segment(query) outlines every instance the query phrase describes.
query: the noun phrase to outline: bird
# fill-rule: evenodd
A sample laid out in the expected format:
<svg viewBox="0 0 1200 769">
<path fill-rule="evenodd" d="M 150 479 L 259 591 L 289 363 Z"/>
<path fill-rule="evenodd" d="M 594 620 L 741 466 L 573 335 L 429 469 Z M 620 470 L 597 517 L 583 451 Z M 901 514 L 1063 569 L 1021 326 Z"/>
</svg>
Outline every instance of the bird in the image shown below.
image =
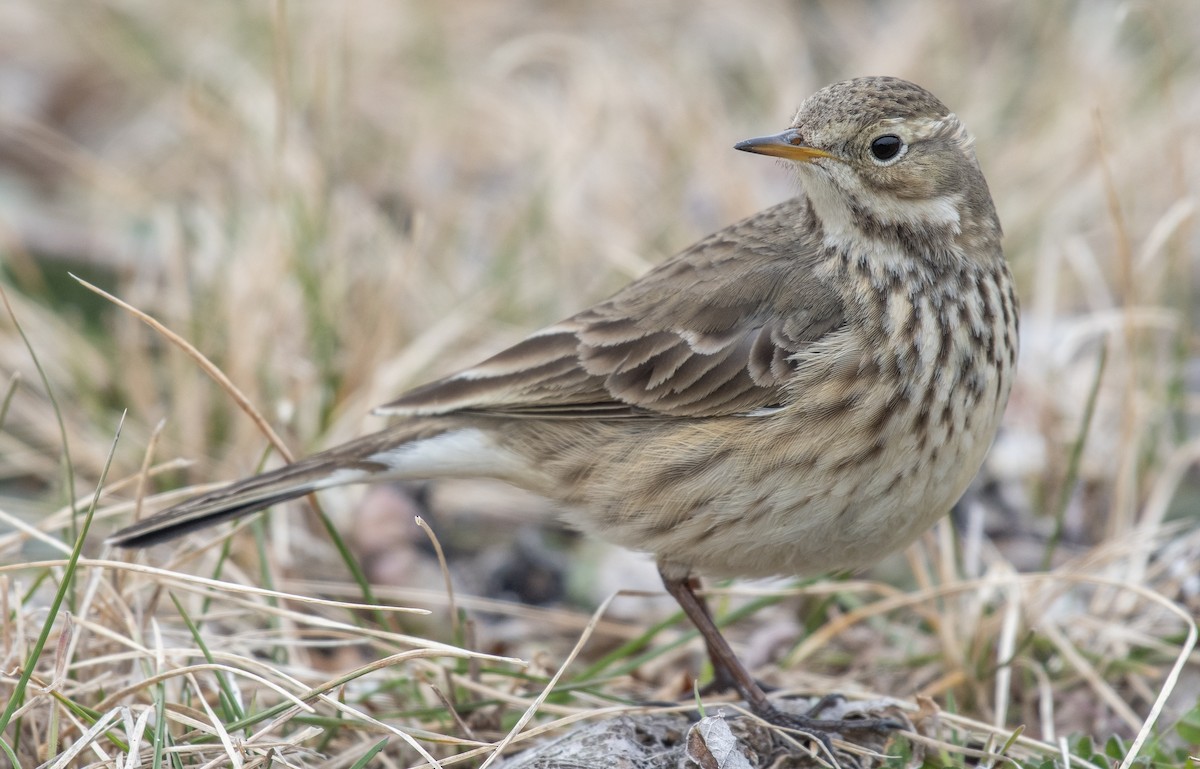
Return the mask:
<svg viewBox="0 0 1200 769">
<path fill-rule="evenodd" d="M 107 542 L 124 548 L 143 547 L 332 486 L 389 480 L 483 477 L 506 481 L 557 502 L 568 524 L 598 538 L 653 555 L 665 587 L 701 633 L 719 681 L 736 689 L 751 711 L 770 721 L 824 735 L 859 726 L 886 730 L 896 724 L 880 719 L 830 719 L 782 712 L 738 659 L 697 591 L 698 577 L 806 575 L 863 567 L 908 544 L 949 511 L 978 471 L 998 429 L 1015 378 L 1019 304 L 1002 246 L 1000 221 L 974 149 L 974 139 L 954 112 L 926 89 L 897 77 L 875 76 L 838 81 L 805 98 L 785 131 L 736 143 L 735 149 L 781 160 L 793 169 L 800 188 L 795 196 L 703 238 L 598 304 L 537 332 L 470 368 L 413 389 L 375 411 L 394 420 L 382 430 L 184 502 L 114 533 Z"/>
</svg>

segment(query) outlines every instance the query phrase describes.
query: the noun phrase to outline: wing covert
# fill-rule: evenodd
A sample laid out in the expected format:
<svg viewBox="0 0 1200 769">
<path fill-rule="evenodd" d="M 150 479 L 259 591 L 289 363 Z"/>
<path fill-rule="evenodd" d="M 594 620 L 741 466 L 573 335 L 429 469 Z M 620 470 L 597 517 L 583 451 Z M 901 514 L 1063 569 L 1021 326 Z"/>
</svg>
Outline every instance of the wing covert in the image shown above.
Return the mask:
<svg viewBox="0 0 1200 769">
<path fill-rule="evenodd" d="M 813 274 L 813 266 L 824 252 L 820 244 L 805 239 L 799 224 L 808 204 L 799 197 L 722 230 L 667 261 L 604 302 L 529 337 L 469 369 L 410 391 L 376 412 L 391 415 L 437 414 L 457 411 L 553 418 L 671 415 L 697 417 L 736 414 L 780 404 L 786 395 L 784 386 L 794 373 L 794 355 L 845 323 L 840 299 Z"/>
</svg>

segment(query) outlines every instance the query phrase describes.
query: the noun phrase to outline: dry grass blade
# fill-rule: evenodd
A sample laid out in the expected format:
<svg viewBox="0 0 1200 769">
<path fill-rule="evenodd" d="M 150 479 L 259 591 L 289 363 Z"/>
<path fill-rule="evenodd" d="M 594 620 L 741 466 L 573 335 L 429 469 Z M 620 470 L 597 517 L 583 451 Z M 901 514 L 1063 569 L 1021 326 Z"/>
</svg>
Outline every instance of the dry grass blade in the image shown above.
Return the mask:
<svg viewBox="0 0 1200 769">
<path fill-rule="evenodd" d="M 46 769 L 66 769 L 71 766 L 76 759 L 95 742 L 99 739 L 120 714 L 119 710 L 115 708 L 106 712 L 97 720 L 69 747 L 52 763 Z"/>
<path fill-rule="evenodd" d="M 592 614 L 592 618 L 588 625 L 580 635 L 574 646 L 542 690 L 520 717 L 512 728 L 496 746 L 494 752 L 480 765 L 480 769 L 485 769 L 497 760 L 531 720 L 588 641 L 600 619 L 606 612 L 610 604 L 620 594 L 613 594 L 603 601 Z"/>
<path fill-rule="evenodd" d="M 228 377 L 193 345 L 148 314 L 72 273 L 70 277 L 85 288 L 100 296 L 129 313 L 156 331 L 171 343 L 182 350 L 212 379 L 225 391 L 250 418 L 279 454 L 288 462 L 292 462 L 294 457 L 282 439 L 250 401 Z"/>
<path fill-rule="evenodd" d="M 969 125 L 1003 225 L 1022 307 L 1020 378 L 986 470 L 958 513 L 908 553 L 855 580 L 828 580 L 789 591 L 755 585 L 712 589 L 736 646 L 787 691 L 938 697 L 891 752 L 987 766 L 1182 766 L 1199 710 L 1183 695 L 1195 669 L 1196 563 L 1200 561 L 1196 258 L 1200 251 L 1194 132 L 1200 98 L 1200 3 L 1071 0 L 1055 4 L 760 0 L 752 6 L 621 0 L 603 5 L 384 2 L 235 4 L 17 0 L 0 7 L 0 290 L 13 311 L 0 324 L 0 671 L 25 664 L 76 542 L 71 533 L 112 454 L 93 529 L 108 529 L 262 465 L 266 451 L 333 445 L 377 427 L 369 411 L 412 386 L 465 367 L 600 298 L 705 234 L 794 194 L 786 173 L 729 149 L 738 140 L 782 127 L 804 94 L 852 74 L 894 74 L 931 88 Z M 355 491 L 329 491 L 321 498 L 374 593 L 344 578 L 347 568 L 306 518 L 277 515 L 147 556 L 162 568 L 128 564 L 84 541 L 72 585 L 69 631 L 61 610 L 29 679 L 32 693 L 0 736 L 17 765 L 289 765 L 466 765 L 546 739 L 631 710 L 608 702 L 678 695 L 701 649 L 649 599 L 623 599 L 600 621 L 589 610 L 619 588 L 659 590 L 651 568 L 545 528 L 556 510 L 496 486 L 435 482 L 366 530 Z M 528 532 L 559 604 L 529 594 Z M 437 531 L 445 568 L 409 523 L 417 513 Z M 471 652 L 454 647 L 458 609 L 472 615 Z M 252 727 L 226 713 L 220 677 L 228 679 Z M 517 660 L 562 673 L 550 695 Z M 111 424 L 128 408 L 123 445 L 111 452 Z M 0 707 L 11 697 L 16 676 L 0 676 Z M 62 446 L 69 437 L 72 479 L 64 479 Z M 562 674 L 581 632 L 591 640 Z"/>
<path fill-rule="evenodd" d="M 418 516 L 414 519 L 418 527 L 426 534 L 434 548 L 443 578 L 450 617 L 453 638 L 457 640 L 462 638 L 459 613 L 455 598 L 449 567 L 441 544 L 433 530 L 422 517 Z"/>
<path fill-rule="evenodd" d="M 364 610 L 416 614 L 429 614 L 428 610 L 424 609 L 393 606 L 384 606 L 332 600 L 207 578 L 135 563 L 98 559 L 79 559 L 81 566 L 153 576 L 156 580 L 177 585 L 186 589 L 217 591 L 232 595 L 247 595 L 279 599 L 286 602 L 352 610 Z M 0 573 L 58 567 L 65 565 L 66 561 L 52 560 L 0 566 Z M 489 659 L 498 660 L 505 658 L 488 655 Z"/>
</svg>

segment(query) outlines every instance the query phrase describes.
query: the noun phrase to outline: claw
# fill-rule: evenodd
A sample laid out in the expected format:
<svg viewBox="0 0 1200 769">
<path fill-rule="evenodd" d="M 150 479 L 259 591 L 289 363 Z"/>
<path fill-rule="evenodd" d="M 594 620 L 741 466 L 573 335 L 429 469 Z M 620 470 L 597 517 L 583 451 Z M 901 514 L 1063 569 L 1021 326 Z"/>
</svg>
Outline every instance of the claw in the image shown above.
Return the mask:
<svg viewBox="0 0 1200 769">
<path fill-rule="evenodd" d="M 826 710 L 834 706 L 845 702 L 845 697 L 839 693 L 831 693 L 824 695 L 811 706 L 806 713 L 807 717 L 817 719 Z"/>
</svg>

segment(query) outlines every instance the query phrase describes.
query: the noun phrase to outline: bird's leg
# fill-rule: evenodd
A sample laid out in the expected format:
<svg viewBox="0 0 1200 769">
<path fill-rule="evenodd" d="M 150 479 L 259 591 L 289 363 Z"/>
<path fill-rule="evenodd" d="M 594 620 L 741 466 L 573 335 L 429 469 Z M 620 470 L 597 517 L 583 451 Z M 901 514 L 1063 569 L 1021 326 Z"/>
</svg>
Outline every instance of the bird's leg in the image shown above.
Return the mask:
<svg viewBox="0 0 1200 769">
<path fill-rule="evenodd" d="M 697 579 L 689 575 L 679 578 L 670 577 L 660 567 L 659 572 L 667 592 L 675 599 L 703 638 L 713 665 L 715 678 L 737 690 L 756 715 L 775 710 L 763 690 L 740 662 L 716 625 L 705 601 L 695 591 Z"/>
<path fill-rule="evenodd" d="M 719 650 L 715 648 L 708 635 L 702 633 L 709 658 L 713 665 L 713 680 L 700 689 L 701 696 L 720 693 L 733 689 L 742 692 L 737 683 L 737 672 L 725 663 Z M 715 619 L 705 597 L 698 592 L 701 586 L 699 578 L 690 574 L 686 579 L 686 586 L 696 600 L 708 621 L 716 628 Z M 758 679 L 751 678 L 752 683 L 765 693 L 773 690 Z M 663 577 L 665 584 L 668 578 Z M 678 596 L 672 595 L 678 600 Z"/>
<path fill-rule="evenodd" d="M 902 724 L 889 719 L 852 718 L 848 719 L 819 719 L 819 709 L 803 716 L 780 711 L 770 701 L 762 688 L 741 663 L 717 627 L 703 599 L 696 594 L 692 579 L 689 575 L 671 577 L 660 567 L 659 572 L 668 593 L 673 596 L 704 639 L 717 676 L 727 677 L 755 715 L 775 725 L 811 733 L 829 747 L 828 735 L 844 731 L 860 731 L 865 730 L 883 732 L 901 728 Z M 828 703 L 824 697 L 819 704 L 822 710 Z"/>
</svg>

